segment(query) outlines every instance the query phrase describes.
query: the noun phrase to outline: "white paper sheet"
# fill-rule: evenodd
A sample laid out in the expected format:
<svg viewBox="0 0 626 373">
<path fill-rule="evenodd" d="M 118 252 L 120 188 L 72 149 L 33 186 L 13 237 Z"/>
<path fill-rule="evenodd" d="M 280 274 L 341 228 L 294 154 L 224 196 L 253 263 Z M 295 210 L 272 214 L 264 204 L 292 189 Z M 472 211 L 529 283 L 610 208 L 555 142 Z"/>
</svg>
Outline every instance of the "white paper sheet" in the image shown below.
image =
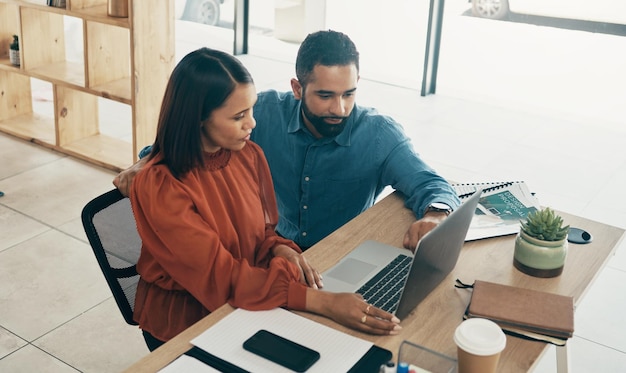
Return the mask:
<svg viewBox="0 0 626 373">
<path fill-rule="evenodd" d="M 306 372 L 346 372 L 369 350 L 373 343 L 354 337 L 280 308 L 267 311 L 248 311 L 239 308 L 225 317 L 213 326 L 191 341 L 195 345 L 216 356 L 247 370 L 260 373 L 291 372 L 288 369 L 243 349 L 243 342 L 262 328 L 320 352 L 320 359 Z"/>
</svg>

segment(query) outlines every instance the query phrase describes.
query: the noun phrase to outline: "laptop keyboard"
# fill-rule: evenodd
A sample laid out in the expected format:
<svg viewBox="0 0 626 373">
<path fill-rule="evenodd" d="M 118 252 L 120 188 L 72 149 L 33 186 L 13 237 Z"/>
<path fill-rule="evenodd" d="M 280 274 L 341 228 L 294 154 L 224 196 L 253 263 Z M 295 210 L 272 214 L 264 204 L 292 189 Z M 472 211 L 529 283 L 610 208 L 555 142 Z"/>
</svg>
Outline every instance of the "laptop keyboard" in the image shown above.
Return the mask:
<svg viewBox="0 0 626 373">
<path fill-rule="evenodd" d="M 359 289 L 356 292 L 362 295 L 367 302 L 379 308 L 392 313 L 396 310 L 404 283 L 409 271 L 410 266 L 412 259 L 410 256 L 400 254 L 389 264 Z"/>
</svg>

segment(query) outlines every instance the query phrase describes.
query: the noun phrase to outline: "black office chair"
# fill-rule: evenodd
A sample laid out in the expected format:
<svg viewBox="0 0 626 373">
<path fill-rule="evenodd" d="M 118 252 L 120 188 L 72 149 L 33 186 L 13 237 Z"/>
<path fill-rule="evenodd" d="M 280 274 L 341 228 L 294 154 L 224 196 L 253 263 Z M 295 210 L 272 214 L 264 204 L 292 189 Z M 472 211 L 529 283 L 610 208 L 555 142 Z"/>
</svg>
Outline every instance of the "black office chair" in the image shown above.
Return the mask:
<svg viewBox="0 0 626 373">
<path fill-rule="evenodd" d="M 117 188 L 95 198 L 84 206 L 81 217 L 86 234 L 100 267 L 113 294 L 115 300 L 126 322 L 131 325 L 139 325 L 133 319 L 133 313 L 137 284 L 139 276 L 136 270 L 136 264 L 139 257 L 141 246 L 141 240 L 136 230 L 136 226 L 129 199 L 123 196 Z"/>
</svg>

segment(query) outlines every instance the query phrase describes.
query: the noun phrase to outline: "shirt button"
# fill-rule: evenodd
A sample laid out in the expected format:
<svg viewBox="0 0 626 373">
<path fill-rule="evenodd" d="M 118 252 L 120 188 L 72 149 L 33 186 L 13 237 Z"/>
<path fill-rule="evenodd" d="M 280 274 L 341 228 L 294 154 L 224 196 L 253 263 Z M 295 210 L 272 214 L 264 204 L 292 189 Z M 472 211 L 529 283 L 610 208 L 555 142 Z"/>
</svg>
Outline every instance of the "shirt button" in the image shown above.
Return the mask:
<svg viewBox="0 0 626 373">
<path fill-rule="evenodd" d="M 302 232 L 302 236 L 305 237 L 307 236 L 307 232 Z"/>
<path fill-rule="evenodd" d="M 308 182 L 310 179 L 307 175 L 304 179 L 304 180 Z"/>
<path fill-rule="evenodd" d="M 309 206 L 305 205 L 303 207 L 304 210 L 308 209 L 308 207 Z"/>
</svg>

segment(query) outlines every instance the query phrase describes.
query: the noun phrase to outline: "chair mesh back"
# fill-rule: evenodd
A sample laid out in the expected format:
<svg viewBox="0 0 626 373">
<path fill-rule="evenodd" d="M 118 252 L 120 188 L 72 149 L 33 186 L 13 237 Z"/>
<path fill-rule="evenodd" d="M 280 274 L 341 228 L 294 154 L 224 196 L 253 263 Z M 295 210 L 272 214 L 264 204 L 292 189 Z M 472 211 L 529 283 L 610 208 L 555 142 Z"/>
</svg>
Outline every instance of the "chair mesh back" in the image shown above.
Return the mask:
<svg viewBox="0 0 626 373">
<path fill-rule="evenodd" d="M 137 284 L 139 277 L 136 271 L 135 265 L 139 257 L 141 246 L 141 240 L 137 232 L 135 223 L 129 199 L 124 197 L 115 189 L 96 198 L 87 204 L 83 210 L 83 223 L 87 236 L 101 268 L 118 306 L 127 323 L 133 325 L 138 325 L 132 318 Z"/>
</svg>

